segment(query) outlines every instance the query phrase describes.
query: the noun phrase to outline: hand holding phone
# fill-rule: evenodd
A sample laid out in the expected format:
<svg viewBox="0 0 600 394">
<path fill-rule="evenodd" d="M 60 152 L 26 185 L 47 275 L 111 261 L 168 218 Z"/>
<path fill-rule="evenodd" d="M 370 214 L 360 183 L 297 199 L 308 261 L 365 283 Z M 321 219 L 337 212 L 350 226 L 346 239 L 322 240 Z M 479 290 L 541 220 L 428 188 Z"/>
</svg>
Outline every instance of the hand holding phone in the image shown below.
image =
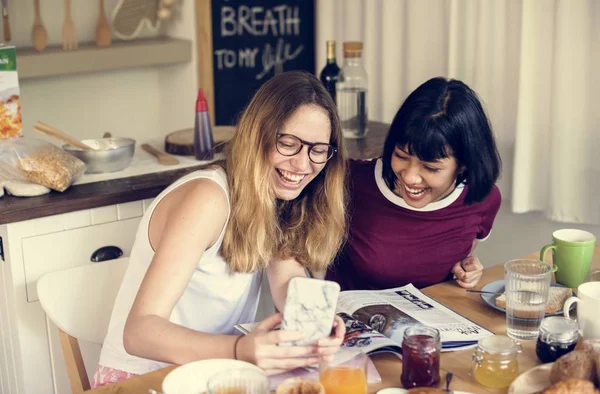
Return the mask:
<svg viewBox="0 0 600 394">
<path fill-rule="evenodd" d="M 299 331 L 305 333 L 305 339 L 291 343 L 286 343 L 286 345 L 304 345 L 316 343 L 319 339 L 324 338 L 329 336 L 332 330 L 337 302 L 340 290 L 340 286 L 336 283 L 331 281 L 301 277 L 296 277 L 291 279 L 288 285 L 287 295 L 283 313 L 283 318 L 281 329 L 288 331 Z"/>
</svg>

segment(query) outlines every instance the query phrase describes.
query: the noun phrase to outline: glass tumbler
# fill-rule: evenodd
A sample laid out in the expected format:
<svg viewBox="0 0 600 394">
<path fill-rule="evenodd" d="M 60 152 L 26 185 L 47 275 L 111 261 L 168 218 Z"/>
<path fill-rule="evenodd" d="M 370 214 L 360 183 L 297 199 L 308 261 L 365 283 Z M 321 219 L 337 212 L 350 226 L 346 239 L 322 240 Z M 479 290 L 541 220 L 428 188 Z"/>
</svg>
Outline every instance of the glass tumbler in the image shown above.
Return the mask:
<svg viewBox="0 0 600 394">
<path fill-rule="evenodd" d="M 251 369 L 235 369 L 217 373 L 209 378 L 207 385 L 209 394 L 269 394 L 269 380 L 265 373 Z"/>
<path fill-rule="evenodd" d="M 507 335 L 512 338 L 522 340 L 537 339 L 541 322 L 545 315 L 545 310 L 548 299 L 549 290 L 552 273 L 552 266 L 538 260 L 517 259 L 504 264 L 507 330 Z"/>
<path fill-rule="evenodd" d="M 367 368 L 369 356 L 362 352 L 360 352 L 351 359 L 340 364 L 335 361 L 320 364 L 320 382 L 323 386 L 326 394 L 367 394 Z"/>
</svg>

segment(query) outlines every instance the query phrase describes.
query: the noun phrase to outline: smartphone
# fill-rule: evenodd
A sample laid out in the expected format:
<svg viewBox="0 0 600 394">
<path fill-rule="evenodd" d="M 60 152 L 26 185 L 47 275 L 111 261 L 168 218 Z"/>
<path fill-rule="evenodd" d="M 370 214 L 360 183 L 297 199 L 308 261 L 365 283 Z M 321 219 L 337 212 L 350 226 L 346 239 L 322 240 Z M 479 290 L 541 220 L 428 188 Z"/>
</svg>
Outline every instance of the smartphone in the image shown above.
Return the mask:
<svg viewBox="0 0 600 394">
<path fill-rule="evenodd" d="M 290 280 L 288 286 L 287 295 L 284 307 L 281 329 L 287 331 L 299 331 L 305 333 L 305 338 L 299 341 L 284 343 L 279 345 L 304 345 L 316 343 L 320 339 L 330 335 L 335 315 L 336 307 L 340 290 L 340 286 L 335 282 L 324 280 L 301 277 L 295 277 Z"/>
</svg>

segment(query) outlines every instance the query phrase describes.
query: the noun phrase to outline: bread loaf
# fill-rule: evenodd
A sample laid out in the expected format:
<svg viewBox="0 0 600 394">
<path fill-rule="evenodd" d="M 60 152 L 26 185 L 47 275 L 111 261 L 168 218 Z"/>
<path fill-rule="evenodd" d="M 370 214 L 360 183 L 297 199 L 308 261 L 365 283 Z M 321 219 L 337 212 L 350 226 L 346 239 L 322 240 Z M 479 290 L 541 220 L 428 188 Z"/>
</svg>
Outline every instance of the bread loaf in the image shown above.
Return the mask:
<svg viewBox="0 0 600 394">
<path fill-rule="evenodd" d="M 546 306 L 545 313 L 556 313 L 562 310 L 565 302 L 572 294 L 571 289 L 563 287 L 552 286 L 549 291 L 548 300 Z M 501 308 L 506 309 L 506 298 L 504 293 L 495 298 L 495 305 Z"/>
</svg>

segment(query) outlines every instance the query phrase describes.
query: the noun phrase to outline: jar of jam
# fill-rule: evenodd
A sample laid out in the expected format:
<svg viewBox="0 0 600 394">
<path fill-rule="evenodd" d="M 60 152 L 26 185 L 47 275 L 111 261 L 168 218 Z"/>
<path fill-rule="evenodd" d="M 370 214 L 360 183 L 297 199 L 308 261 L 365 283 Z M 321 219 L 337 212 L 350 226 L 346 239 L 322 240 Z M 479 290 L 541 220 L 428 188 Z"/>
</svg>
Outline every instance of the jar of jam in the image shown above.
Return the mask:
<svg viewBox="0 0 600 394">
<path fill-rule="evenodd" d="M 402 347 L 402 361 L 403 365 L 401 379 L 402 385 L 406 388 L 420 387 L 424 386 L 433 387 L 437 387 L 440 381 L 440 375 L 439 371 L 441 344 L 439 331 L 435 328 L 422 325 L 408 327 L 404 332 Z"/>
<path fill-rule="evenodd" d="M 518 355 L 521 351 L 520 344 L 505 336 L 490 336 L 480 340 L 473 353 L 471 373 L 477 382 L 482 385 L 491 388 L 507 388 L 519 374 Z"/>
<path fill-rule="evenodd" d="M 579 327 L 576 321 L 560 316 L 551 316 L 542 320 L 536 345 L 536 354 L 539 360 L 543 363 L 555 362 L 559 357 L 575 349 L 579 335 L 578 331 Z"/>
</svg>

